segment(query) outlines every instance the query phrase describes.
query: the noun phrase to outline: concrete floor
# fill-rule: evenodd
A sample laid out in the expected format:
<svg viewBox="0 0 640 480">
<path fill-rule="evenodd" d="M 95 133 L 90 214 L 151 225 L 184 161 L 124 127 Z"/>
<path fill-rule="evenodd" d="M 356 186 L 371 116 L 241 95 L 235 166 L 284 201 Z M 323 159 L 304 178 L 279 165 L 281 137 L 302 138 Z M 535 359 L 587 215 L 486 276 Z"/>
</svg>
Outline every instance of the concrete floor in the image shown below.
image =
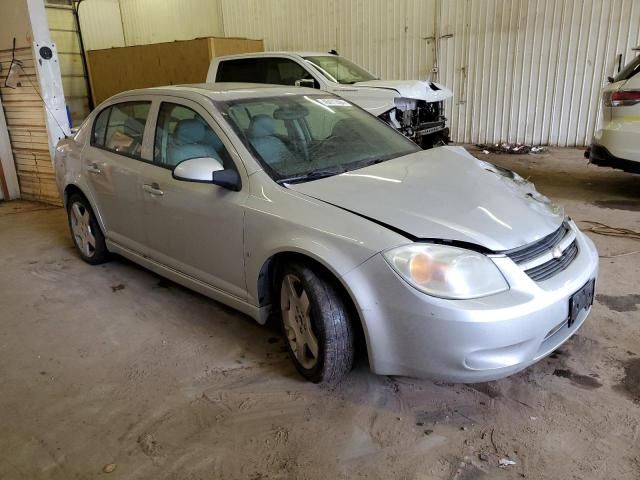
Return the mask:
<svg viewBox="0 0 640 480">
<path fill-rule="evenodd" d="M 276 333 L 215 302 L 166 281 L 122 258 L 96 268 L 81 262 L 71 245 L 63 210 L 24 202 L 0 203 L 0 479 L 170 478 L 175 479 L 323 479 L 344 478 L 397 479 L 640 479 L 640 254 L 602 259 L 597 301 L 585 326 L 561 350 L 522 373 L 501 381 L 469 386 L 371 375 L 362 361 L 344 383 L 329 391 L 302 381 L 295 372 Z M 564 205 L 571 217 L 640 230 L 640 177 L 586 165 L 581 151 L 567 149 L 536 156 L 478 155 L 532 178 L 542 192 Z M 604 257 L 640 249 L 640 241 L 590 234 Z M 499 468 L 502 457 L 516 461 L 515 465 Z"/>
</svg>

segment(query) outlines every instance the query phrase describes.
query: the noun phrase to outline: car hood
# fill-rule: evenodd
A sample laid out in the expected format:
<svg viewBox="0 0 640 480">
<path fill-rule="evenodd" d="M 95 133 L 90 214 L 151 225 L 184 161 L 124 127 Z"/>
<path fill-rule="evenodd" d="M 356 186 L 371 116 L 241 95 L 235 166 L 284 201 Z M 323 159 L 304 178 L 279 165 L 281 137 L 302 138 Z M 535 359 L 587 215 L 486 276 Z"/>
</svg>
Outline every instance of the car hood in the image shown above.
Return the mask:
<svg viewBox="0 0 640 480">
<path fill-rule="evenodd" d="M 508 250 L 536 241 L 556 230 L 564 219 L 563 212 L 535 190 L 532 184 L 513 173 L 474 158 L 463 147 L 442 147 L 412 154 L 338 175 L 314 181 L 287 185 L 290 189 L 349 211 L 418 239 L 438 239 L 472 243 L 494 251 Z"/>
<path fill-rule="evenodd" d="M 354 86 L 388 89 L 397 91 L 401 97 L 422 100 L 429 102 L 433 102 L 442 101 L 453 96 L 452 91 L 441 85 L 433 82 L 413 80 L 370 80 L 372 81 L 356 82 Z"/>
</svg>

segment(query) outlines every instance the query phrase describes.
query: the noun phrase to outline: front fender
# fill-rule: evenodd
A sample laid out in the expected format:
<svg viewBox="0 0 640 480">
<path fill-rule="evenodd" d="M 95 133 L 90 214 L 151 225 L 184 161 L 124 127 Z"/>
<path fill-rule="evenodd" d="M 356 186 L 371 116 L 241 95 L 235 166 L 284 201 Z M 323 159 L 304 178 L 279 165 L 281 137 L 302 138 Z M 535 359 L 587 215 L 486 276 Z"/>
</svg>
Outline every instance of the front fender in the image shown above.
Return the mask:
<svg viewBox="0 0 640 480">
<path fill-rule="evenodd" d="M 406 242 L 406 238 L 364 218 L 324 202 L 277 185 L 263 172 L 251 176 L 251 192 L 263 192 L 259 196 L 251 195 L 247 201 L 245 217 L 245 269 L 248 298 L 255 305 L 260 305 L 259 290 L 260 275 L 265 265 L 273 256 L 284 252 L 297 253 L 310 257 L 327 268 L 336 278 L 340 278 L 378 252 Z"/>
</svg>

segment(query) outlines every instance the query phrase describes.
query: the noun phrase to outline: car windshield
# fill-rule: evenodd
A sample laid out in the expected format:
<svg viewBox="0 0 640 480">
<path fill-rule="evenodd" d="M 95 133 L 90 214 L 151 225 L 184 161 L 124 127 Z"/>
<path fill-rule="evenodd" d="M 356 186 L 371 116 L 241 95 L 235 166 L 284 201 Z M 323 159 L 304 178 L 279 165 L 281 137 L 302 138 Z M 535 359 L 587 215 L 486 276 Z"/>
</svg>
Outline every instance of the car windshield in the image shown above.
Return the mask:
<svg viewBox="0 0 640 480">
<path fill-rule="evenodd" d="M 323 56 L 313 56 L 305 57 L 306 60 L 314 64 L 331 81 L 342 84 L 351 84 L 364 81 L 376 80 L 376 77 L 359 66 L 344 58 L 336 55 L 327 55 Z"/>
<path fill-rule="evenodd" d="M 280 183 L 289 182 L 302 182 L 337 174 L 419 151 L 419 147 L 376 117 L 340 98 L 327 95 L 298 95 L 220 102 L 222 113 L 245 144 L 271 176 Z"/>
<path fill-rule="evenodd" d="M 639 72 L 640 72 L 640 55 L 638 55 L 621 70 L 614 78 L 614 83 L 622 80 L 628 80 Z"/>
</svg>

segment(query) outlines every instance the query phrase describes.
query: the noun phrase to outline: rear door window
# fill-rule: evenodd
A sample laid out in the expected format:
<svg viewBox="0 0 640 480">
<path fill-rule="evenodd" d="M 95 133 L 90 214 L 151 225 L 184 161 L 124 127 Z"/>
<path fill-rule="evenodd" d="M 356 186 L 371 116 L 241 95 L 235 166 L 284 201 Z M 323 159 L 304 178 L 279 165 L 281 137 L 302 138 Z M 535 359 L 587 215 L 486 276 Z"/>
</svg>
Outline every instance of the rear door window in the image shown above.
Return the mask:
<svg viewBox="0 0 640 480">
<path fill-rule="evenodd" d="M 235 60 L 229 60 L 220 62 L 216 76 L 216 82 L 246 82 L 265 83 L 260 80 L 257 64 L 260 59 L 237 59 Z"/>
<path fill-rule="evenodd" d="M 294 85 L 297 80 L 312 78 L 308 71 L 295 61 L 286 58 L 272 57 L 267 57 L 263 58 L 254 58 L 227 60 L 220 62 L 216 76 L 216 82 L 238 82 L 261 83 L 288 85 Z"/>
<path fill-rule="evenodd" d="M 137 101 L 117 104 L 107 108 L 98 114 L 94 124 L 91 145 L 124 155 L 139 158 L 141 153 L 145 127 L 151 103 Z"/>
</svg>

